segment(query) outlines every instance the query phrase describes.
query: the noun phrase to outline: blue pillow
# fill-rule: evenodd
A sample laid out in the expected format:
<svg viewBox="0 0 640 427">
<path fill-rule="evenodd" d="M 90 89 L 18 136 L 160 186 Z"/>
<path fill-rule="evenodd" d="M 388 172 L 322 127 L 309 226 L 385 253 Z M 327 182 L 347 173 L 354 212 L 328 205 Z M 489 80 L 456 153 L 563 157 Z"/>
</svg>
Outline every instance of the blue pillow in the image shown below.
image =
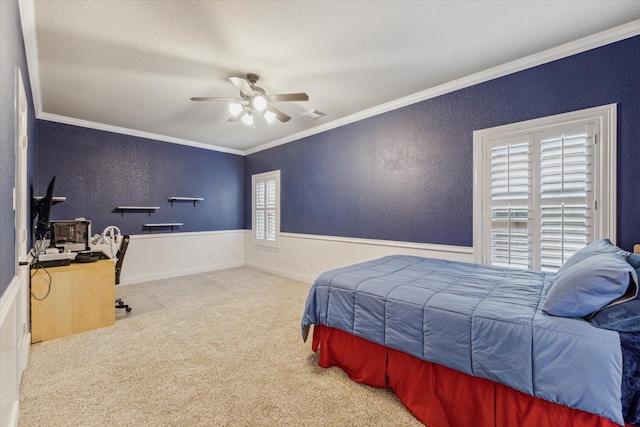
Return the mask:
<svg viewBox="0 0 640 427">
<path fill-rule="evenodd" d="M 566 317 L 583 317 L 601 309 L 622 296 L 628 291 L 631 281 L 633 281 L 632 285 L 637 287 L 638 280 L 637 273 L 626 260 L 626 256 L 616 253 L 601 253 L 586 258 L 574 264 L 562 272 L 558 273 L 552 282 L 542 309 L 548 314 Z"/>
<path fill-rule="evenodd" d="M 629 252 L 625 251 L 618 247 L 612 244 L 610 240 L 605 238 L 592 242 L 571 256 L 556 273 L 560 274 L 574 265 L 592 256 L 600 254 L 609 253 L 621 254 L 624 256 L 628 256 Z"/>
<path fill-rule="evenodd" d="M 628 263 L 634 268 L 637 270 L 640 269 L 640 254 L 630 253 L 629 257 L 627 259 Z"/>
<path fill-rule="evenodd" d="M 597 313 L 592 317 L 591 322 L 596 327 L 613 330 L 620 332 L 640 332 L 640 296 L 636 295 L 636 297 L 628 301 L 605 308 Z M 640 276 L 640 267 L 635 270 L 639 278 Z"/>
</svg>

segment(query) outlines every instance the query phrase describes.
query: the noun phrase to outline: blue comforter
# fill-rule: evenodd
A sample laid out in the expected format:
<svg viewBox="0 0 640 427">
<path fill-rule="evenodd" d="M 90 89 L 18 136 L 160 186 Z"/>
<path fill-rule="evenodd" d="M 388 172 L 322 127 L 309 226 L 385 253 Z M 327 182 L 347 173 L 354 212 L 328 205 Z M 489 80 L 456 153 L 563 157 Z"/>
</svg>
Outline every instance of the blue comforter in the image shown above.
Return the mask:
<svg viewBox="0 0 640 427">
<path fill-rule="evenodd" d="M 623 356 L 622 400 L 622 405 L 624 417 L 626 422 L 634 426 L 640 426 L 640 334 L 636 333 L 620 333 L 621 345 Z"/>
<path fill-rule="evenodd" d="M 546 289 L 553 278 L 552 274 L 441 260 L 396 255 L 326 272 L 319 276 L 310 290 L 302 321 L 304 339 L 310 325 L 320 324 L 339 329 L 379 344 L 400 350 L 421 359 L 447 366 L 474 376 L 490 379 L 537 397 L 608 418 L 620 425 L 624 425 L 621 402 L 622 356 L 618 332 L 595 328 L 585 320 L 548 316 L 541 311 Z"/>
</svg>

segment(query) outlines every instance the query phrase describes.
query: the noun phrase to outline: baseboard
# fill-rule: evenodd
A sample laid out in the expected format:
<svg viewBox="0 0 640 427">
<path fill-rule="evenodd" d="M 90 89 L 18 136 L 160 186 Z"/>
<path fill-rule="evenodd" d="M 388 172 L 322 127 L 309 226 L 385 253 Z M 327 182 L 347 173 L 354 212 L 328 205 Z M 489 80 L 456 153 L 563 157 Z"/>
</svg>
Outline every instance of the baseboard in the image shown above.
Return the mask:
<svg viewBox="0 0 640 427">
<path fill-rule="evenodd" d="M 26 369 L 29 359 L 31 340 L 31 332 L 28 332 L 23 338 L 20 345 L 19 354 L 19 366 L 20 372 L 19 374 L 21 379 L 22 372 Z"/>
<path fill-rule="evenodd" d="M 10 411 L 11 411 L 10 415 L 8 418 L 8 422 L 7 427 L 16 427 L 18 426 L 19 418 L 19 402 L 17 399 L 13 404 Z"/>
</svg>

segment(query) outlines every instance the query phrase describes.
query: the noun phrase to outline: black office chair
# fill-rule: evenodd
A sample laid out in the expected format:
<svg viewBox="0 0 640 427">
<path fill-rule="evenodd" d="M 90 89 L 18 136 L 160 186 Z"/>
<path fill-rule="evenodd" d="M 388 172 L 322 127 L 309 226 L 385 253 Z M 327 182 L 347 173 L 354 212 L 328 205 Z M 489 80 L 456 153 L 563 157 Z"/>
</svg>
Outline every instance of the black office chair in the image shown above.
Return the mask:
<svg viewBox="0 0 640 427">
<path fill-rule="evenodd" d="M 117 286 L 120 282 L 120 277 L 122 266 L 123 261 L 127 250 L 130 238 L 129 235 L 124 235 L 119 249 L 116 255 L 115 276 L 115 282 Z M 129 313 L 132 309 L 129 305 L 125 304 L 121 298 L 115 300 L 116 305 L 115 306 L 116 309 L 120 308 L 124 308 Z"/>
</svg>

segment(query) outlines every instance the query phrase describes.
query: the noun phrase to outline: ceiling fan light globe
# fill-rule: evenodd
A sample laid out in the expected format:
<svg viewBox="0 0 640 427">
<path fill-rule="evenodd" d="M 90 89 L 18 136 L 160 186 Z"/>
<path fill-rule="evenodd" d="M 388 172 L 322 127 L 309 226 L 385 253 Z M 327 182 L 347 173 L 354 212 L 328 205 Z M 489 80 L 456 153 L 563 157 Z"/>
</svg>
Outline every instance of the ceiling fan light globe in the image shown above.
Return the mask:
<svg viewBox="0 0 640 427">
<path fill-rule="evenodd" d="M 235 117 L 239 114 L 244 110 L 244 108 L 241 104 L 233 102 L 229 104 L 229 109 L 232 115 Z"/>
<path fill-rule="evenodd" d="M 246 113 L 242 118 L 242 122 L 246 125 L 250 126 L 253 125 L 254 120 L 252 115 L 250 113 Z"/>
<path fill-rule="evenodd" d="M 253 98 L 252 103 L 253 108 L 258 111 L 263 111 L 265 110 L 267 106 L 267 102 L 265 97 L 261 95 L 258 95 Z"/>
<path fill-rule="evenodd" d="M 244 108 L 241 103 L 233 102 L 229 104 L 229 109 L 231 113 L 234 117 L 239 115 L 244 109 Z"/>
<path fill-rule="evenodd" d="M 264 116 L 267 122 L 267 123 L 271 124 L 274 120 L 276 118 L 276 114 L 270 111 L 265 111 Z"/>
</svg>

